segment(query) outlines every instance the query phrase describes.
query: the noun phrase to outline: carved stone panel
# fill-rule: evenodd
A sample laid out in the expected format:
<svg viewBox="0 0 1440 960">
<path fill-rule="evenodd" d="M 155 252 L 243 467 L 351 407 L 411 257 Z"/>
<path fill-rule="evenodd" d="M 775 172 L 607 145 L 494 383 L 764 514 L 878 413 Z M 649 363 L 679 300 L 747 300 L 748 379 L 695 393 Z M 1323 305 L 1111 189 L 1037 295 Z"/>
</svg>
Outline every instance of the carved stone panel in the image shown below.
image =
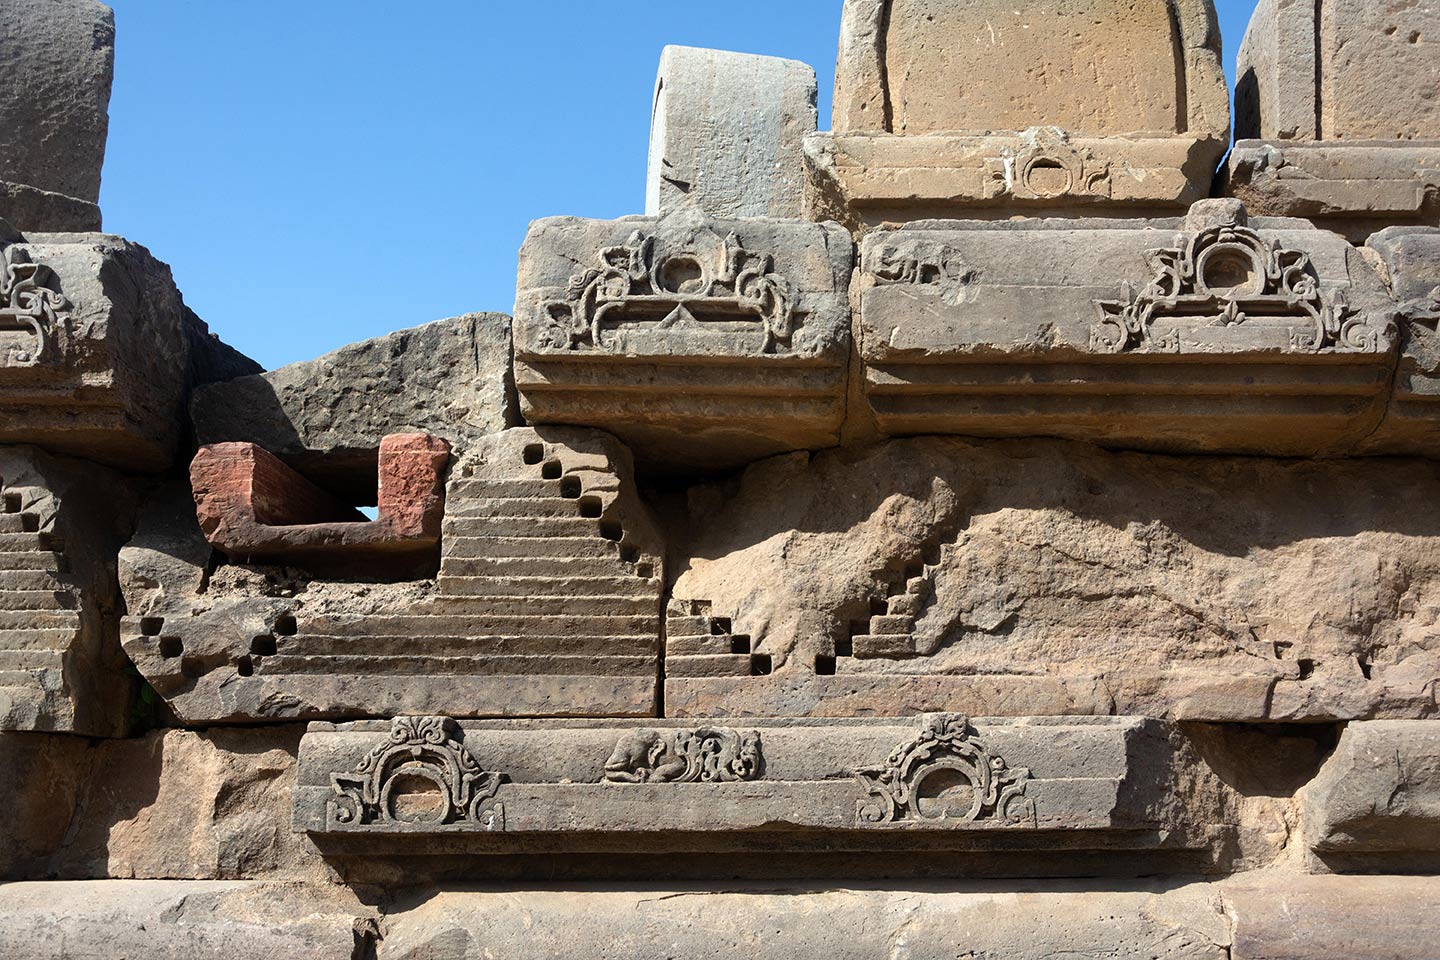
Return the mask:
<svg viewBox="0 0 1440 960">
<path fill-rule="evenodd" d="M 1341 238 L 1294 221 L 1251 221 L 1234 201 L 1203 201 L 1185 221 L 1052 221 L 938 223 L 869 235 L 863 244 L 859 327 L 866 396 L 879 430 L 893 434 L 955 433 L 976 436 L 1045 435 L 1173 452 L 1237 452 L 1289 455 L 1351 451 L 1382 416 L 1398 342 L 1393 307 L 1374 268 Z"/>
<path fill-rule="evenodd" d="M 627 450 L 594 430 L 514 429 L 478 441 L 450 472 L 445 494 L 438 577 L 388 582 L 332 571 L 323 575 L 289 567 L 266 567 L 211 553 L 183 489 L 158 497 L 121 558 L 130 615 L 125 622 L 124 645 L 144 676 L 186 722 L 402 715 L 493 716 L 651 716 L 655 713 L 664 550 L 661 539 L 633 486 Z"/>
<path fill-rule="evenodd" d="M 1412 452 L 1433 456 L 1440 455 L 1440 248 L 1440 229 L 1420 227 L 1390 227 L 1371 237 L 1366 247 L 1381 260 L 1392 297 L 1398 306 L 1401 347 L 1391 400 L 1382 423 L 1362 446 L 1363 452 L 1385 454 Z"/>
<path fill-rule="evenodd" d="M 688 209 L 663 219 L 635 218 L 611 222 L 559 219 L 536 222 L 522 250 L 515 326 L 517 383 L 525 416 L 532 423 L 574 423 L 605 428 L 631 444 L 646 461 L 672 471 L 732 465 L 777 452 L 836 444 L 843 413 L 849 333 L 848 287 L 853 248 L 849 237 L 838 226 L 785 221 L 714 221 Z"/>
</svg>

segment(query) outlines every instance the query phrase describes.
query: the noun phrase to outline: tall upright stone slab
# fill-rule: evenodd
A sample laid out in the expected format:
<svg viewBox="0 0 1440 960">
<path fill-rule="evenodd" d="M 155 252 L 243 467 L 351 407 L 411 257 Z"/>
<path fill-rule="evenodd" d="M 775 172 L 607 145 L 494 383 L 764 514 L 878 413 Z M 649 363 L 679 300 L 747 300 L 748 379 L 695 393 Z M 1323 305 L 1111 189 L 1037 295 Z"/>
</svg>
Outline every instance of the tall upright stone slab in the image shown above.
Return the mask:
<svg viewBox="0 0 1440 960">
<path fill-rule="evenodd" d="M 1239 53 L 1235 147 L 1229 163 L 1229 190 L 1259 213 L 1307 217 L 1360 241 L 1370 232 L 1394 224 L 1440 224 L 1440 72 L 1436 46 L 1440 31 L 1440 9 L 1432 3 L 1388 3 L 1381 0 L 1335 0 L 1320 4 L 1262 0 L 1254 14 Z"/>
<path fill-rule="evenodd" d="M 662 54 L 653 107 L 646 202 L 646 215 L 660 216 L 691 205 L 718 218 L 793 218 L 803 216 L 803 138 L 817 132 L 817 83 L 814 68 L 794 60 L 669 45 Z"/>
<path fill-rule="evenodd" d="M 832 131 L 807 140 L 811 213 L 861 223 L 914 220 L 976 210 L 992 216 L 1105 207 L 1147 212 L 1184 207 L 1208 195 L 1211 175 L 1228 142 L 1229 108 L 1214 10 L 1209 0 L 1118 2 L 1114 0 L 1074 0 L 1043 6 L 974 0 L 847 0 L 844 6 Z"/>
<path fill-rule="evenodd" d="M 108 129 L 108 110 L 114 66 L 114 15 L 109 7 L 95 0 L 5 0 L 0 5 L 0 217 L 27 231 L 91 231 L 100 229 L 99 191 Z"/>
</svg>

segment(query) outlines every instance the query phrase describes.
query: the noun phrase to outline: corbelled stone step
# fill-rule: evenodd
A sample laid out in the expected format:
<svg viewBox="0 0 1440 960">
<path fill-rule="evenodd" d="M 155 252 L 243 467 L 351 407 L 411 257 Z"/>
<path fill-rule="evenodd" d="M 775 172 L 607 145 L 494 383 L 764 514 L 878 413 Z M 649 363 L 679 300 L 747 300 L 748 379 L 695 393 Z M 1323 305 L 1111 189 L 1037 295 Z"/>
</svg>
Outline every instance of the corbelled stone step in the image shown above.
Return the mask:
<svg viewBox="0 0 1440 960">
<path fill-rule="evenodd" d="M 28 532 L 24 533 L 0 533 L 0 553 L 25 552 L 41 551 L 46 552 L 57 551 L 61 549 L 56 538 L 46 533 Z"/>
<path fill-rule="evenodd" d="M 582 615 L 599 616 L 655 616 L 658 611 L 658 597 L 586 596 L 533 597 L 525 596 L 494 597 L 453 595 L 437 598 L 437 604 L 450 613 L 474 612 L 485 615 L 556 616 Z"/>
<path fill-rule="evenodd" d="M 442 575 L 460 577 L 554 577 L 567 578 L 635 576 L 635 565 L 609 555 L 601 557 L 484 557 L 464 559 L 458 558 L 447 559 L 442 566 Z"/>
<path fill-rule="evenodd" d="M 876 634 L 874 635 L 857 635 L 851 639 L 855 659 L 903 659 L 914 655 L 914 637 L 909 634 Z"/>
<path fill-rule="evenodd" d="M 78 618 L 73 628 L 69 629 L 39 628 L 29 628 L 0 629 L 0 650 L 62 650 L 67 648 L 74 640 L 79 628 Z"/>
<path fill-rule="evenodd" d="M 658 618 L 653 616 L 600 616 L 580 615 L 550 616 L 476 615 L 452 613 L 442 608 L 431 607 L 423 610 L 396 616 L 373 615 L 362 617 L 332 616 L 303 621 L 299 625 L 299 635 L 328 634 L 356 634 L 391 637 L 406 637 L 420 635 L 476 635 L 556 636 L 561 635 L 590 636 L 610 634 L 633 635 L 658 632 Z"/>
<path fill-rule="evenodd" d="M 667 656 L 665 660 L 665 672 L 668 677 L 719 677 L 750 676 L 753 672 L 752 658 L 747 654 L 722 654 L 718 655 L 684 656 Z"/>
<path fill-rule="evenodd" d="M 419 655 L 408 653 L 391 656 L 267 656 L 254 658 L 255 675 L 320 674 L 407 676 L 452 675 L 476 676 L 533 675 L 566 676 L 620 676 L 653 675 L 657 669 L 655 656 L 566 656 L 560 655 L 476 657 L 470 656 L 451 657 Z"/>
<path fill-rule="evenodd" d="M 595 578 L 587 577 L 556 578 L 550 577 L 456 577 L 442 574 L 439 580 L 439 590 L 447 596 L 500 597 L 594 596 L 658 598 L 661 584 L 654 580 L 645 580 L 635 576 Z"/>
<path fill-rule="evenodd" d="M 578 635 L 532 636 L 416 635 L 405 637 L 404 648 L 407 654 L 448 657 L 477 657 L 543 655 L 655 655 L 658 651 L 658 638 L 653 635 L 626 635 L 606 634 L 591 636 Z M 378 645 L 394 644 L 394 636 L 377 636 L 353 633 L 342 635 L 307 635 L 277 638 L 276 652 L 281 655 L 303 656 L 360 655 L 374 654 Z"/>
<path fill-rule="evenodd" d="M 0 630 L 19 630 L 42 629 L 69 630 L 79 629 L 79 612 L 72 610 L 19 610 L 0 606 Z"/>
<path fill-rule="evenodd" d="M 0 589 L 0 610 L 15 611 L 57 611 L 74 609 L 76 599 L 72 594 L 66 591 L 36 590 L 14 590 Z"/>
<path fill-rule="evenodd" d="M 0 513 L 0 534 L 8 534 L 28 532 L 38 531 L 38 520 L 34 515 L 26 513 Z"/>
<path fill-rule="evenodd" d="M 667 659 L 673 657 L 716 656 L 728 656 L 737 653 L 734 648 L 735 638 L 727 635 L 706 635 L 682 636 L 667 635 L 665 647 Z"/>
<path fill-rule="evenodd" d="M 619 558 L 620 550 L 618 543 L 594 536 L 568 537 L 517 537 L 493 533 L 489 535 L 462 535 L 447 533 L 442 542 L 444 557 L 447 562 L 451 559 L 560 557 L 577 559 L 607 557 Z"/>
<path fill-rule="evenodd" d="M 892 616 L 888 615 L 871 617 L 870 625 L 871 633 L 877 635 L 907 635 L 913 633 L 915 621 L 913 616 L 903 615 Z"/>
<path fill-rule="evenodd" d="M 60 572 L 64 569 L 63 558 L 54 553 L 45 551 L 32 551 L 30 552 L 16 552 L 0 553 L 0 571 L 41 570 L 52 572 Z"/>
<path fill-rule="evenodd" d="M 56 650 L 33 649 L 29 650 L 0 650 L 0 672 L 39 670 L 59 670 L 63 668 L 63 652 Z"/>
<path fill-rule="evenodd" d="M 454 536 L 471 537 L 477 536 L 531 538 L 580 537 L 600 537 L 600 524 L 598 520 L 575 516 L 569 517 L 506 517 L 484 518 L 455 518 L 447 516 L 442 528 L 442 535 L 446 537 Z"/>
<path fill-rule="evenodd" d="M 68 586 L 57 579 L 52 572 L 44 570 L 17 570 L 0 573 L 0 587 L 6 590 L 41 591 L 59 592 L 69 590 Z"/>
<path fill-rule="evenodd" d="M 454 504 L 464 500 L 510 498 L 554 497 L 559 494 L 562 482 L 558 479 L 476 479 L 457 480 L 450 483 L 447 495 L 447 502 Z"/>
<path fill-rule="evenodd" d="M 582 517 L 582 505 L 578 498 L 567 498 L 559 496 L 541 498 L 478 499 L 451 503 L 447 506 L 446 517 L 454 519 L 552 517 Z"/>
</svg>

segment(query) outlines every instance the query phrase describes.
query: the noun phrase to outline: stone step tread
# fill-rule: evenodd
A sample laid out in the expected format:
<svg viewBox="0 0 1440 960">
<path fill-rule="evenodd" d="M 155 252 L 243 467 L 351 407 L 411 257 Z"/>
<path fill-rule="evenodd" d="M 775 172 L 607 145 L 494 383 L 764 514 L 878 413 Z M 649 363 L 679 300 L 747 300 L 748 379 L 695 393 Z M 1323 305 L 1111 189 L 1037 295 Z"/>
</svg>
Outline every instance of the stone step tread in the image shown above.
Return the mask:
<svg viewBox="0 0 1440 960">
<path fill-rule="evenodd" d="M 581 517 L 581 499 L 557 496 L 548 497 L 473 499 L 447 503 L 446 519 L 527 518 L 535 517 L 562 518 Z"/>
<path fill-rule="evenodd" d="M 484 499 L 523 499 L 559 496 L 561 481 L 540 479 L 509 479 L 466 478 L 451 481 L 447 491 L 447 504 L 461 500 Z"/>
<path fill-rule="evenodd" d="M 635 563 L 622 560 L 617 556 L 598 556 L 594 557 L 499 557 L 447 558 L 442 567 L 442 574 L 467 577 L 484 576 L 514 577 L 518 576 L 593 577 L 637 577 Z"/>
<path fill-rule="evenodd" d="M 0 571 L 29 570 L 42 570 L 54 573 L 63 572 L 65 565 L 61 556 L 49 551 L 26 551 L 22 552 L 0 552 Z"/>
<path fill-rule="evenodd" d="M 449 675 L 481 676 L 485 675 L 608 676 L 653 675 L 657 670 L 657 656 L 598 655 L 576 656 L 554 655 L 476 657 L 472 656 L 431 656 L 406 653 L 401 655 L 269 656 L 253 658 L 254 675 L 328 674 L 402 676 Z"/>
<path fill-rule="evenodd" d="M 873 659 L 905 659 L 914 655 L 913 636 L 898 634 L 879 634 L 877 635 L 857 635 L 851 638 L 852 650 L 855 658 L 860 660 Z"/>
<path fill-rule="evenodd" d="M 915 626 L 915 617 L 906 615 L 898 615 L 894 616 L 884 615 L 872 617 L 870 621 L 871 633 L 877 635 L 903 635 L 912 633 Z"/>
<path fill-rule="evenodd" d="M 577 655 L 658 655 L 659 639 L 656 635 L 541 635 L 531 636 L 407 635 L 402 638 L 391 636 L 369 636 L 357 633 L 341 635 L 311 634 L 277 638 L 277 653 L 283 655 L 375 654 L 371 647 L 384 643 L 393 649 L 379 652 L 395 655 L 479 656 L 564 654 Z"/>
<path fill-rule="evenodd" d="M 38 526 L 38 520 L 33 514 L 19 513 L 0 513 L 0 534 L 15 534 L 34 531 Z"/>
<path fill-rule="evenodd" d="M 500 534 L 489 536 L 446 536 L 443 541 L 443 554 L 445 559 L 529 559 L 545 557 L 590 558 L 612 557 L 618 560 L 620 549 L 617 543 L 597 535 L 592 536 L 572 537 L 518 537 Z"/>
<path fill-rule="evenodd" d="M 546 538 L 558 536 L 600 537 L 600 520 L 576 516 L 568 517 L 453 517 L 447 516 L 442 526 L 442 535 L 465 536 L 500 536 L 520 538 Z"/>
<path fill-rule="evenodd" d="M 60 650 L 67 649 L 77 636 L 78 622 L 73 629 L 20 628 L 0 629 L 0 650 L 44 650 L 49 649 Z"/>
<path fill-rule="evenodd" d="M 0 630 L 57 629 L 78 629 L 80 625 L 80 616 L 77 610 L 7 610 L 0 606 Z"/>
<path fill-rule="evenodd" d="M 0 590 L 11 591 L 33 591 L 64 592 L 69 590 L 68 586 L 57 578 L 53 572 L 44 570 L 9 570 L 0 573 Z"/>
<path fill-rule="evenodd" d="M 34 695 L 40 686 L 37 680 L 36 673 L 32 671 L 14 670 L 0 670 L 0 689 L 16 689 L 23 690 L 28 695 Z"/>
<path fill-rule="evenodd" d="M 668 677 L 711 677 L 750 676 L 753 672 L 752 656 L 745 654 L 684 655 L 671 656 L 667 654 L 665 661 L 665 672 Z"/>
<path fill-rule="evenodd" d="M 542 597 L 528 596 L 495 597 L 447 596 L 435 598 L 436 607 L 456 615 L 473 614 L 511 616 L 562 616 L 573 615 L 596 616 L 653 616 L 657 613 L 658 597 L 595 596 L 591 597 Z"/>
<path fill-rule="evenodd" d="M 0 533 L 0 553 L 21 552 L 58 552 L 59 548 L 54 537 L 46 533 L 33 533 Z"/>
<path fill-rule="evenodd" d="M 618 577 L 576 577 L 568 578 L 516 576 L 512 577 L 458 576 L 442 573 L 437 582 L 440 594 L 449 597 L 487 598 L 532 597 L 577 597 L 592 596 L 621 597 L 658 597 L 662 587 L 658 580 L 641 578 L 636 576 Z"/>
<path fill-rule="evenodd" d="M 52 669 L 57 670 L 63 669 L 63 651 L 36 649 L 34 650 L 0 650 L 0 672 Z"/>
<path fill-rule="evenodd" d="M 492 636 L 497 635 L 527 636 L 549 636 L 572 633 L 578 636 L 589 636 L 613 633 L 623 635 L 658 633 L 659 622 L 657 617 L 600 615 L 544 615 L 534 616 L 512 615 L 483 616 L 440 613 L 416 613 L 393 615 L 375 615 L 353 618 L 341 616 L 317 618 L 299 623 L 298 635 L 361 632 L 376 636 L 404 636 L 416 634 Z"/>
<path fill-rule="evenodd" d="M 12 590 L 0 589 L 0 611 L 61 611 L 73 609 L 76 599 L 67 591 L 41 590 Z"/>
</svg>

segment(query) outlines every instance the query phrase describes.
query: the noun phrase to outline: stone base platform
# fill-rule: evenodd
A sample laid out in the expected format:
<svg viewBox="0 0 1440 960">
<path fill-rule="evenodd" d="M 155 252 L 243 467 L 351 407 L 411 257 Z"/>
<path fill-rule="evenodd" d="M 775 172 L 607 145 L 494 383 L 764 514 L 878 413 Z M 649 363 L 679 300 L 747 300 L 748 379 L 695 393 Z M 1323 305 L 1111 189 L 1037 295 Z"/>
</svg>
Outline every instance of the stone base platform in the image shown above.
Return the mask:
<svg viewBox="0 0 1440 960">
<path fill-rule="evenodd" d="M 944 957 L 1026 960 L 1064 956 L 1141 960 L 1305 960 L 1336 956 L 1352 960 L 1421 960 L 1434 957 L 1434 916 L 1440 901 L 1440 879 L 1384 876 L 1358 878 L 1308 877 L 1267 873 L 1218 882 L 1116 883 L 1074 882 L 880 888 L 740 887 L 416 890 L 371 900 L 332 886 L 241 882 L 122 881 L 14 883 L 0 887 L 0 954 L 11 960 L 254 958 L 297 960 L 541 960 L 662 957 L 691 960 L 745 956 L 759 960 Z"/>
</svg>

